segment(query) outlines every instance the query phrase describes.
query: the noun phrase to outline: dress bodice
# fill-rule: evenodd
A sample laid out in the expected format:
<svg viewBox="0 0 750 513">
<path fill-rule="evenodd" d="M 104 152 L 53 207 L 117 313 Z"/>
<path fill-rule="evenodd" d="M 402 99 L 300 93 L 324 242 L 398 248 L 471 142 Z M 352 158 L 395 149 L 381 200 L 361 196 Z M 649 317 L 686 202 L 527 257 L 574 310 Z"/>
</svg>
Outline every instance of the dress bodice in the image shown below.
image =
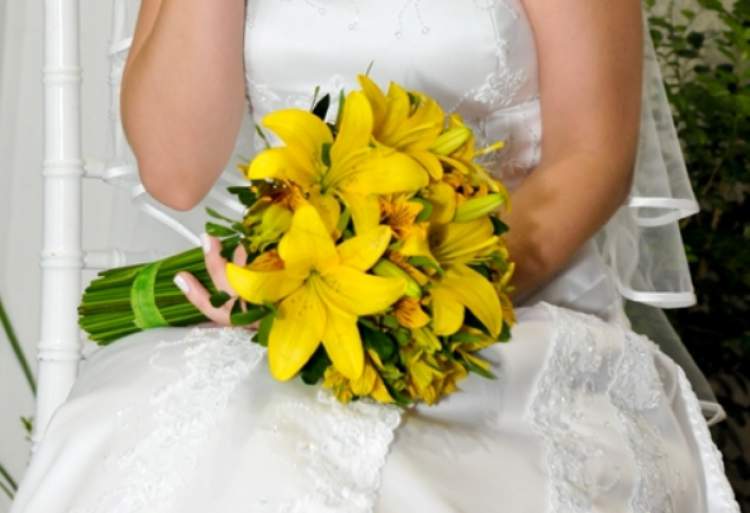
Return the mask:
<svg viewBox="0 0 750 513">
<path fill-rule="evenodd" d="M 343 87 L 347 92 L 359 88 L 356 76 L 370 69 L 370 75 L 383 89 L 394 80 L 409 89 L 425 92 L 439 101 L 447 113 L 458 112 L 474 131 L 480 146 L 502 140 L 506 145 L 484 162 L 486 168 L 512 191 L 540 161 L 542 129 L 536 47 L 533 30 L 520 0 L 248 0 L 245 39 L 245 63 L 248 94 L 253 118 L 257 123 L 267 112 L 288 107 L 310 108 L 316 87 L 335 98 Z M 542 300 L 609 317 L 620 314 L 618 299 L 605 265 L 590 240 L 564 270 L 533 295 L 522 299 L 522 303 Z"/>
<path fill-rule="evenodd" d="M 329 92 L 334 99 L 342 87 L 347 91 L 359 88 L 355 76 L 371 67 L 370 75 L 384 89 L 392 79 L 410 89 L 422 91 L 436 98 L 447 112 L 458 112 L 476 129 L 479 140 L 505 140 L 506 146 L 489 167 L 494 174 L 508 180 L 530 169 L 538 162 L 541 136 L 536 55 L 532 31 L 519 0 L 388 0 L 375 2 L 371 0 L 248 0 L 245 51 L 248 92 L 254 118 L 258 120 L 269 111 L 290 106 L 309 108 L 316 85 L 322 93 Z"/>
</svg>

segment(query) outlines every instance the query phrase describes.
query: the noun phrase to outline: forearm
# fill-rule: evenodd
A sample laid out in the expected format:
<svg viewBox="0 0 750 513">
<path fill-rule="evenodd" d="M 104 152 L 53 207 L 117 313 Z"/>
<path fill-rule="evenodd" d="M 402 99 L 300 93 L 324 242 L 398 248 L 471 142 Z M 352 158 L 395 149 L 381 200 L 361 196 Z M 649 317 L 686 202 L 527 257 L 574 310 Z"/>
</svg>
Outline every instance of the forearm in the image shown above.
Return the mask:
<svg viewBox="0 0 750 513">
<path fill-rule="evenodd" d="M 583 152 L 578 152 L 537 167 L 511 196 L 511 211 L 503 214 L 502 218 L 510 227 L 507 237 L 508 249 L 517 266 L 512 283 L 515 288 L 513 297 L 520 297 L 542 285 L 566 265 L 582 245 L 599 230 L 626 199 L 630 188 L 634 159 L 621 159 Z"/>
<path fill-rule="evenodd" d="M 229 159 L 243 115 L 244 97 L 243 50 L 244 0 L 209 2 L 202 0 L 163 0 L 148 33 L 134 42 L 133 53 L 126 66 L 122 84 L 121 107 L 124 130 L 137 159 L 142 182 L 148 191 L 158 200 L 174 208 L 190 209 L 208 192 Z"/>
</svg>

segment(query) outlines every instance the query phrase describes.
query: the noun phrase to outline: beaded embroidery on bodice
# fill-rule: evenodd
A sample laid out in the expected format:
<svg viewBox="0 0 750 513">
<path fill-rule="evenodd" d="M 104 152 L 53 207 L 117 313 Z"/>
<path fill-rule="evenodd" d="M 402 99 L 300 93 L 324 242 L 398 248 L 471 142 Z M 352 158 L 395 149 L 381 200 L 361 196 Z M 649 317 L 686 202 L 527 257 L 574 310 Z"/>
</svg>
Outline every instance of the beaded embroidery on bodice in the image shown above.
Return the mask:
<svg viewBox="0 0 750 513">
<path fill-rule="evenodd" d="M 309 108 L 317 85 L 321 94 L 330 93 L 335 99 L 341 89 L 357 89 L 356 75 L 371 68 L 370 74 L 383 88 L 392 80 L 434 96 L 448 112 L 457 112 L 475 129 L 480 143 L 505 140 L 505 148 L 485 162 L 489 169 L 513 188 L 517 181 L 538 163 L 540 155 L 541 127 L 538 96 L 537 64 L 533 34 L 519 0 L 390 0 L 384 3 L 364 0 L 248 0 L 245 47 L 247 89 L 254 120 L 258 121 L 269 111 L 287 107 Z M 464 30 L 468 24 L 477 30 Z"/>
</svg>

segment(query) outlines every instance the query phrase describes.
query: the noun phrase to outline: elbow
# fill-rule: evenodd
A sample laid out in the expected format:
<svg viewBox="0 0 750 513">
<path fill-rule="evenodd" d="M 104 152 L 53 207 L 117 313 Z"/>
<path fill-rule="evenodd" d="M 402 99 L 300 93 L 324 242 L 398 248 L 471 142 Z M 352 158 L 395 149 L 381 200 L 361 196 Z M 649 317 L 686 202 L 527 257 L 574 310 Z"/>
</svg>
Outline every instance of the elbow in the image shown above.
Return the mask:
<svg viewBox="0 0 750 513">
<path fill-rule="evenodd" d="M 150 196 L 163 205 L 177 211 L 189 211 L 196 207 L 202 200 L 208 192 L 195 181 L 188 178 L 194 175 L 181 169 L 168 168 L 163 166 L 156 167 L 138 162 L 139 173 L 142 185 Z"/>
</svg>

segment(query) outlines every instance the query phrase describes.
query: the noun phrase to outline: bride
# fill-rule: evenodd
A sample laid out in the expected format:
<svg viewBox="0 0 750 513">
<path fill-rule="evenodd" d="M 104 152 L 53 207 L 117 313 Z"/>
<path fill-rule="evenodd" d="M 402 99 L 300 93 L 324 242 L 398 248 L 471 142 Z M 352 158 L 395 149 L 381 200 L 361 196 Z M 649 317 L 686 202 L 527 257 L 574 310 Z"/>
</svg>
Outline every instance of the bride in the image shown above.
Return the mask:
<svg viewBox="0 0 750 513">
<path fill-rule="evenodd" d="M 639 2 L 551 2 L 547 0 L 265 0 L 207 2 L 200 0 L 143 0 L 123 82 L 122 105 L 124 127 L 137 158 L 142 182 L 153 197 L 174 209 L 189 210 L 211 189 L 228 160 L 241 120 L 244 96 L 247 92 L 255 119 L 284 106 L 308 107 L 315 85 L 330 93 L 356 88 L 356 76 L 372 63 L 371 77 L 384 86 L 390 79 L 435 97 L 448 112 L 459 112 L 485 141 L 506 140 L 507 146 L 488 167 L 512 189 L 513 210 L 503 216 L 509 226 L 508 245 L 518 266 L 514 281 L 518 319 L 509 342 L 485 350 L 499 379 L 468 377 L 459 391 L 432 408 L 422 405 L 406 410 L 361 400 L 345 406 L 300 381 L 278 384 L 267 373 L 264 349 L 248 341 L 254 331 L 228 325 L 228 307 L 213 309 L 201 284 L 188 273 L 177 274 L 176 283 L 214 324 L 194 327 L 154 329 L 126 337 L 88 357 L 66 403 L 57 410 L 23 480 L 11 513 L 156 512 L 431 512 L 551 512 L 718 513 L 739 511 L 693 389 L 682 368 L 649 339 L 632 331 L 623 308 L 623 295 L 643 295 L 679 306 L 680 292 L 656 286 L 684 278 L 683 257 L 666 238 L 649 239 L 635 228 L 625 203 L 647 181 L 670 180 L 662 160 L 644 175 L 651 154 L 644 151 L 644 16 Z M 205 237 L 206 262 L 216 286 L 233 295 L 215 239 Z M 670 266 L 646 266 L 650 256 L 670 257 Z"/>
</svg>

